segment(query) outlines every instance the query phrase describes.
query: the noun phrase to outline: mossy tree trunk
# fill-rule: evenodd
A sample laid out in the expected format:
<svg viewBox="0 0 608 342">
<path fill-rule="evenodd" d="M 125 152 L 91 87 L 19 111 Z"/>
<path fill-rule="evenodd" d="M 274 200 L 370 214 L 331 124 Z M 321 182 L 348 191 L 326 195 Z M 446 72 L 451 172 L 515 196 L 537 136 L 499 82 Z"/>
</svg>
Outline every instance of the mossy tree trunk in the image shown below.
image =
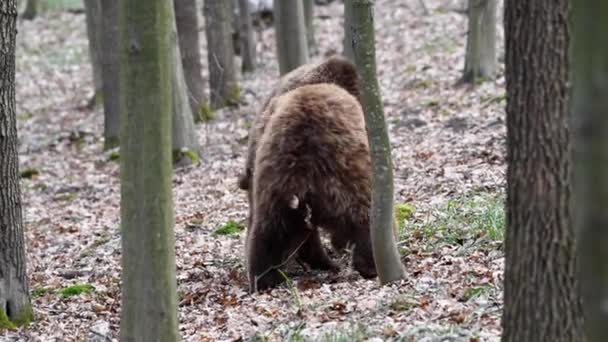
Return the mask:
<svg viewBox="0 0 608 342">
<path fill-rule="evenodd" d="M 343 52 L 343 56 L 351 61 L 354 61 L 354 57 L 352 37 L 353 28 L 352 27 L 353 20 L 352 15 L 352 1 L 344 1 L 344 12 L 343 16 L 344 20 L 344 25 L 343 29 L 344 31 Z"/>
<path fill-rule="evenodd" d="M 102 18 L 102 66 L 104 117 L 104 149 L 110 149 L 119 146 L 120 120 L 119 95 L 121 91 L 119 81 L 120 63 L 118 49 L 116 48 L 118 44 L 118 32 L 119 2 L 115 1 L 101 0 Z"/>
<path fill-rule="evenodd" d="M 27 323 L 32 317 L 26 272 L 26 267 L 20 186 L 20 179 L 18 169 L 18 144 L 16 120 L 15 85 L 15 52 L 17 5 L 15 0 L 5 0 L 0 3 L 0 59 L 0 125 L 0 331 L 4 328 Z M 10 321 L 6 321 L 7 316 Z"/>
<path fill-rule="evenodd" d="M 103 91 L 103 82 L 101 58 L 102 34 L 102 23 L 101 0 L 84 0 L 86 20 L 89 54 L 93 73 L 94 93 L 93 97 L 89 103 L 90 108 L 94 107 L 101 102 Z"/>
<path fill-rule="evenodd" d="M 175 275 L 174 224 L 171 186 L 172 170 L 171 137 L 172 89 L 175 31 L 173 3 L 165 0 L 133 0 L 120 2 L 120 37 L 119 50 L 121 58 L 121 119 L 121 218 L 122 244 L 122 290 L 121 341 L 175 341 L 179 340 L 178 329 L 176 281 Z"/>
<path fill-rule="evenodd" d="M 608 34 L 608 3 L 604 0 L 575 0 L 574 17 L 574 45 L 573 54 L 574 84 L 573 115 L 575 135 L 574 154 L 574 204 L 578 242 L 579 260 L 584 308 L 585 326 L 588 342 L 608 341 L 608 311 L 605 306 L 608 301 L 608 131 L 608 85 L 605 81 L 608 77 L 608 47 L 600 43 Z"/>
<path fill-rule="evenodd" d="M 173 100 L 172 101 L 173 114 L 172 118 L 172 135 L 173 159 L 176 166 L 185 166 L 197 162 L 199 157 L 200 149 L 195 128 L 194 118 L 188 96 L 188 87 L 182 62 L 179 39 L 175 16 L 173 14 L 174 7 L 172 3 L 170 7 L 171 21 L 171 51 L 172 53 L 170 61 L 172 68 L 171 80 Z"/>
<path fill-rule="evenodd" d="M 290 1 L 274 1 L 273 6 L 275 31 L 277 51 L 277 56 L 279 63 L 280 74 L 283 75 L 300 66 L 307 63 L 309 54 L 306 31 L 304 9 L 304 3 L 299 0 L 294 0 Z"/>
<path fill-rule="evenodd" d="M 317 53 L 317 47 L 315 39 L 314 28 L 314 0 L 303 0 L 304 8 L 304 12 L 306 32 L 308 49 L 309 55 L 313 55 Z"/>
<path fill-rule="evenodd" d="M 406 275 L 397 250 L 393 230 L 394 218 L 393 213 L 394 195 L 393 176 L 390 143 L 376 71 L 374 20 L 373 11 L 373 0 L 345 0 L 352 3 L 353 15 L 353 48 L 357 69 L 362 79 L 362 96 L 373 170 L 372 187 L 372 206 L 370 213 L 371 236 L 373 253 L 380 282 L 385 284 L 402 279 Z"/>
<path fill-rule="evenodd" d="M 31 20 L 37 17 L 38 13 L 38 0 L 26 0 L 26 6 L 24 11 L 21 16 L 23 19 L 27 20 Z"/>
<path fill-rule="evenodd" d="M 570 0 L 512 0 L 505 3 L 506 75 L 507 103 L 506 107 L 507 139 L 507 224 L 505 244 L 504 306 L 502 320 L 503 342 L 540 341 L 563 342 L 584 341 L 582 329 L 582 312 L 578 287 L 575 236 L 570 207 L 571 184 L 570 179 L 571 156 L 570 121 L 570 57 Z"/>
<path fill-rule="evenodd" d="M 466 47 L 465 64 L 463 74 L 461 81 L 465 83 L 474 83 L 490 79 L 494 76 L 496 69 L 496 20 L 497 0 L 470 0 L 468 4 L 468 33 Z"/>
<path fill-rule="evenodd" d="M 239 33 L 242 61 L 242 72 L 250 72 L 254 71 L 256 62 L 256 45 L 254 39 L 254 33 L 252 20 L 249 7 L 249 0 L 238 0 L 239 10 Z"/>
<path fill-rule="evenodd" d="M 204 1 L 204 6 L 205 27 L 207 42 L 207 49 L 209 74 L 211 107 L 218 108 L 238 103 L 239 97 L 239 91 L 234 64 L 234 51 L 232 35 L 232 1 Z"/>
<path fill-rule="evenodd" d="M 178 35 L 179 39 L 179 48 L 181 56 L 181 62 L 187 86 L 187 93 L 192 113 L 195 121 L 201 121 L 202 108 L 206 105 L 207 99 L 205 98 L 204 81 L 202 77 L 202 70 L 200 48 L 199 26 L 197 4 L 197 0 L 174 0 L 175 15 Z"/>
</svg>

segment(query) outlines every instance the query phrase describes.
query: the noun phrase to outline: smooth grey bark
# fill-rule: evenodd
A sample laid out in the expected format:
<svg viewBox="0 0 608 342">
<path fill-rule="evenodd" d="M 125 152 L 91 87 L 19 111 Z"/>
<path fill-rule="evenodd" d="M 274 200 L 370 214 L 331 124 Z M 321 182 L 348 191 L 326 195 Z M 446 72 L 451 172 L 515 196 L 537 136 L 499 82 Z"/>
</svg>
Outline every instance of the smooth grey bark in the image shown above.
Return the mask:
<svg viewBox="0 0 608 342">
<path fill-rule="evenodd" d="M 218 108 L 238 103 L 240 94 L 235 72 L 234 61 L 234 53 L 232 37 L 232 1 L 204 1 L 205 30 L 207 39 L 210 92 L 211 107 Z"/>
<path fill-rule="evenodd" d="M 120 85 L 119 79 L 120 65 L 118 49 L 116 48 L 118 44 L 118 35 L 119 31 L 118 27 L 119 9 L 119 1 L 101 0 L 102 18 L 102 57 L 102 72 L 104 115 L 104 149 L 110 149 L 119 146 L 120 123 L 119 104 Z"/>
<path fill-rule="evenodd" d="M 23 19 L 27 20 L 31 20 L 38 16 L 38 0 L 26 0 L 26 6 L 24 11 L 21 16 Z"/>
<path fill-rule="evenodd" d="M 461 81 L 465 83 L 474 83 L 492 78 L 496 71 L 496 18 L 497 0 L 470 0 L 468 3 L 468 32 L 465 59 L 465 64 L 463 74 Z"/>
<path fill-rule="evenodd" d="M 307 41 L 303 1 L 274 1 L 273 6 L 275 32 L 277 48 L 277 55 L 279 62 L 280 75 L 283 75 L 303 64 L 307 64 L 309 54 Z"/>
<path fill-rule="evenodd" d="M 84 0 L 86 20 L 89 51 L 89 54 L 92 67 L 94 90 L 94 94 L 88 105 L 90 108 L 94 107 L 102 101 L 103 87 L 103 82 L 101 58 L 102 47 L 102 23 L 101 0 Z"/>
<path fill-rule="evenodd" d="M 314 0 L 303 0 L 304 9 L 305 25 L 306 29 L 307 43 L 309 55 L 313 55 L 317 53 L 317 47 L 315 39 L 314 30 Z"/>
<path fill-rule="evenodd" d="M 170 342 L 179 340 L 177 311 L 176 272 L 174 244 L 174 222 L 171 184 L 172 172 L 171 129 L 173 60 L 175 37 L 173 3 L 165 0 L 133 0 L 120 2 L 120 29 L 119 50 L 121 58 L 121 116 L 121 222 L 122 244 L 122 291 L 120 341 L 163 341 Z"/>
<path fill-rule="evenodd" d="M 179 39 L 176 23 L 173 14 L 173 4 L 171 4 L 171 47 L 172 54 L 170 60 L 172 68 L 171 82 L 172 86 L 172 108 L 173 112 L 172 119 L 172 141 L 174 162 L 179 166 L 183 166 L 197 162 L 200 152 L 200 148 L 196 133 L 193 114 L 188 97 L 188 92 L 187 79 L 184 75 Z"/>
<path fill-rule="evenodd" d="M 373 0 L 345 0 L 352 2 L 353 14 L 353 48 L 357 69 L 362 79 L 362 97 L 372 163 L 372 206 L 370 212 L 370 227 L 373 253 L 380 283 L 385 284 L 403 279 L 405 275 L 405 271 L 396 247 L 395 238 L 393 229 L 394 219 L 393 207 L 394 203 L 394 194 L 393 176 L 390 144 L 376 71 L 375 42 L 373 4 Z"/>
<path fill-rule="evenodd" d="M 0 3 L 0 62 L 0 116 L 0 319 L 6 314 L 10 322 L 0 322 L 0 330 L 18 325 L 26 324 L 33 318 L 30 302 L 26 272 L 26 265 L 19 172 L 15 93 L 15 49 L 16 33 L 17 5 L 15 0 L 5 0 Z"/>
<path fill-rule="evenodd" d="M 573 118 L 575 136 L 574 151 L 574 198 L 573 202 L 576 229 L 578 234 L 578 250 L 586 336 L 589 342 L 608 341 L 608 311 L 606 306 L 608 302 L 608 208 L 608 133 L 608 86 L 605 81 L 608 77 L 608 47 L 601 43 L 608 33 L 608 3 L 603 0 L 583 0 L 574 2 L 573 70 L 574 75 Z"/>
<path fill-rule="evenodd" d="M 505 42 L 506 60 L 505 69 L 507 98 L 506 111 L 507 137 L 507 186 L 504 289 L 504 304 L 502 320 L 503 342 L 540 341 L 562 342 L 584 341 L 583 320 L 578 281 L 575 238 L 570 202 L 571 198 L 570 78 L 570 0 L 510 0 L 505 3 Z"/>
<path fill-rule="evenodd" d="M 242 61 L 242 72 L 251 72 L 255 70 L 256 58 L 256 45 L 254 39 L 254 33 L 252 21 L 249 8 L 249 0 L 238 0 L 239 8 L 239 33 Z"/>
<path fill-rule="evenodd" d="M 202 77 L 202 67 L 201 60 L 198 15 L 197 4 L 196 0 L 174 0 L 175 18 L 179 40 L 179 48 L 181 56 L 181 62 L 187 86 L 187 93 L 192 113 L 196 122 L 203 120 L 201 116 L 203 107 L 206 106 L 207 99 L 205 97 L 204 81 Z"/>
<path fill-rule="evenodd" d="M 353 32 L 352 23 L 352 1 L 344 1 L 344 27 L 343 56 L 349 60 L 354 61 L 354 54 L 352 46 L 353 46 L 352 37 L 352 30 Z"/>
</svg>

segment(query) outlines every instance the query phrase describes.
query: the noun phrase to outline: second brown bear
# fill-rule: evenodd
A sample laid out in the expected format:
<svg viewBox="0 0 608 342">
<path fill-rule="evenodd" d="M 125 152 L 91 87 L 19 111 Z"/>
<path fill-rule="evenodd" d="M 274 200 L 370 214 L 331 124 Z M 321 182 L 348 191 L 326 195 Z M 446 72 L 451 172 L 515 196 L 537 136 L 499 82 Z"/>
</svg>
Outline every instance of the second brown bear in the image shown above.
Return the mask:
<svg viewBox="0 0 608 342">
<path fill-rule="evenodd" d="M 333 84 L 321 83 L 301 86 L 272 98 L 266 106 L 265 126 L 258 134 L 254 151 L 249 151 L 254 157 L 251 174 L 252 186 L 246 186 L 250 192 L 250 226 L 248 230 L 246 246 L 247 267 L 251 291 L 255 291 L 270 287 L 284 280 L 278 269 L 293 255 L 316 269 L 332 269 L 336 267 L 327 255 L 321 243 L 318 228 L 321 227 L 330 233 L 334 247 L 349 243 L 353 245 L 353 267 L 365 278 L 376 277 L 376 272 L 370 240 L 369 214 L 371 202 L 371 163 L 363 112 L 359 100 L 344 88 Z"/>
</svg>

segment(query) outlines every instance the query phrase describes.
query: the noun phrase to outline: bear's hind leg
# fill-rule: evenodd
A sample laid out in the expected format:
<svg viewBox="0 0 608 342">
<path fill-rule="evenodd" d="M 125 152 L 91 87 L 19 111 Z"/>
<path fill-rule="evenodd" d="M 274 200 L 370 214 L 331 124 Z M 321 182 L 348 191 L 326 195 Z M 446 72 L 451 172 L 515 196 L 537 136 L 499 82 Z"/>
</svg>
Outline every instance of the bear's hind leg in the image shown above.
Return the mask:
<svg viewBox="0 0 608 342">
<path fill-rule="evenodd" d="M 337 271 L 338 267 L 328 256 L 324 247 L 323 247 L 318 229 L 312 229 L 314 230 L 309 230 L 308 237 L 304 243 L 300 248 L 298 252 L 298 260 L 308 264 L 313 269 Z"/>
<path fill-rule="evenodd" d="M 351 228 L 353 229 L 354 241 L 355 245 L 353 251 L 353 268 L 360 273 L 361 276 L 365 278 L 372 278 L 377 276 L 377 274 L 372 249 L 369 223 L 369 219 L 367 218 L 356 222 L 351 222 Z"/>
</svg>

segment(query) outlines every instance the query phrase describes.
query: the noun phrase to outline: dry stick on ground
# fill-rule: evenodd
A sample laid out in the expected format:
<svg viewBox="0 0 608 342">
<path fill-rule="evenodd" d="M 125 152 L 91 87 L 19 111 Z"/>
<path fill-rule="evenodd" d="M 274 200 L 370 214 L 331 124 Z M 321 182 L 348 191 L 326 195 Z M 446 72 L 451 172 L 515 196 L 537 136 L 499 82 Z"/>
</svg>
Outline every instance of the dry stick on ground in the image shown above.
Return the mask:
<svg viewBox="0 0 608 342">
<path fill-rule="evenodd" d="M 362 96 L 372 162 L 372 203 L 370 213 L 370 228 L 374 258 L 380 282 L 384 284 L 402 279 L 405 274 L 395 242 L 393 231 L 393 210 L 394 192 L 392 164 L 389 139 L 376 71 L 374 19 L 373 21 L 373 0 L 345 0 L 352 2 L 353 26 L 353 48 L 357 69 L 362 78 Z"/>
</svg>

